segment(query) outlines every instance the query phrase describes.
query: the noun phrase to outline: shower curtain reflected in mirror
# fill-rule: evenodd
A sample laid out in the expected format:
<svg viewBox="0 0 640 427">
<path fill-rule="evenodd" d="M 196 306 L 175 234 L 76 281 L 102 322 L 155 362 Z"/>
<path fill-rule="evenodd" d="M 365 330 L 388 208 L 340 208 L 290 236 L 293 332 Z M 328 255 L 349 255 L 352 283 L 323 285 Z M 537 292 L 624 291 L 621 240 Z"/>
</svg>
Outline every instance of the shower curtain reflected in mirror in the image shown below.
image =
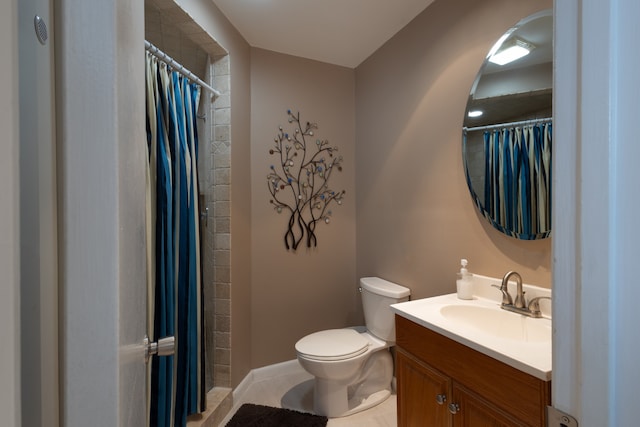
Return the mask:
<svg viewBox="0 0 640 427">
<path fill-rule="evenodd" d="M 167 336 L 174 336 L 176 344 L 175 355 L 151 358 L 149 387 L 149 425 L 154 426 L 185 426 L 187 415 L 203 411 L 205 404 L 202 334 L 200 258 L 197 159 L 198 141 L 196 126 L 196 113 L 201 89 L 176 72 L 171 72 L 165 64 L 147 52 L 146 65 L 147 142 L 149 158 L 147 173 L 147 214 L 148 320 L 151 342 Z"/>
<path fill-rule="evenodd" d="M 552 123 L 547 123 L 499 129 L 484 132 L 485 169 L 485 181 L 484 204 L 485 213 L 494 224 L 500 224 L 506 229 L 524 239 L 532 239 L 549 232 L 551 228 L 551 161 Z"/>
</svg>

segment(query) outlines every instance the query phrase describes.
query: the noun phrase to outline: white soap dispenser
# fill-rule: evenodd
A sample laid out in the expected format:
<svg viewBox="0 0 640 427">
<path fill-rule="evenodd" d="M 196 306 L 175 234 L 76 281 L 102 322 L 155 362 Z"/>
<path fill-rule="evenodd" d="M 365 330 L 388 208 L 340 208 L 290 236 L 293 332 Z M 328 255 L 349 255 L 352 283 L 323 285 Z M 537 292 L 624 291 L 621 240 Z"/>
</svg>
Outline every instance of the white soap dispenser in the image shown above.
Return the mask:
<svg viewBox="0 0 640 427">
<path fill-rule="evenodd" d="M 473 299 L 473 287 L 472 274 L 468 272 L 467 268 L 468 261 L 465 259 L 461 259 L 461 266 L 456 283 L 457 295 L 458 299 L 468 300 Z"/>
</svg>

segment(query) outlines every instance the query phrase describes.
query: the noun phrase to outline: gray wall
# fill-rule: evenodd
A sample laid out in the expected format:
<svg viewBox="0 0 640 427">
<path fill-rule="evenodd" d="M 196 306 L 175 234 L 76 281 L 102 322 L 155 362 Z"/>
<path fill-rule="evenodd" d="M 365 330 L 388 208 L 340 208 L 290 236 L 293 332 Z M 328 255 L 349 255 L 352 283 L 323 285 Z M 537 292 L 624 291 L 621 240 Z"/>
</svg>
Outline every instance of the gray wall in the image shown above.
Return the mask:
<svg viewBox="0 0 640 427">
<path fill-rule="evenodd" d="M 413 298 L 455 292 L 455 280 L 460 258 L 469 258 L 471 272 L 500 277 L 511 268 L 520 271 L 525 282 L 550 287 L 550 241 L 520 242 L 496 232 L 477 212 L 465 183 L 461 157 L 461 125 L 469 89 L 487 51 L 500 35 L 523 17 L 551 6 L 551 0 L 519 2 L 504 0 L 484 1 L 458 0 L 434 3 L 355 70 L 253 48 L 251 58 L 251 197 L 252 201 L 251 366 L 255 368 L 295 358 L 294 343 L 305 334 L 322 329 L 363 324 L 359 296 L 355 291 L 358 277 L 376 275 L 412 288 Z M 265 181 L 272 159 L 268 154 L 279 124 L 286 128 L 286 109 L 300 110 L 304 118 L 319 123 L 318 135 L 338 144 L 346 162 L 341 177 L 348 189 L 344 205 L 335 209 L 331 225 L 320 227 L 318 249 L 287 252 L 282 243 L 286 218 L 273 212 Z M 232 353 L 236 354 L 237 331 L 232 327 Z"/>
<path fill-rule="evenodd" d="M 296 358 L 294 343 L 306 334 L 323 329 L 334 328 L 361 323 L 360 307 L 355 274 L 355 129 L 354 70 L 259 49 L 252 49 L 251 72 L 252 122 L 251 128 L 252 226 L 252 367 L 258 367 Z M 270 165 L 278 163 L 278 158 L 269 154 L 280 125 L 286 131 L 293 132 L 293 128 L 288 122 L 287 109 L 300 113 L 301 122 L 317 122 L 318 128 L 308 142 L 315 148 L 316 139 L 327 139 L 331 145 L 339 148 L 337 154 L 344 157 L 342 173 L 335 169 L 328 184 L 334 191 L 347 190 L 343 205 L 333 204 L 330 224 L 319 223 L 316 230 L 318 246 L 309 250 L 303 242 L 296 252 L 286 250 L 283 241 L 288 219 L 287 213 L 277 214 L 270 202 L 271 196 L 267 188 L 267 177 Z"/>
<path fill-rule="evenodd" d="M 469 90 L 487 52 L 502 33 L 526 16 L 552 6 L 551 0 L 522 1 L 490 0 L 479 2 L 471 0 L 452 0 L 435 2 L 356 69 L 356 118 L 357 276 L 376 275 L 411 287 L 413 299 L 453 292 L 460 258 L 468 258 L 470 272 L 497 277 L 512 269 L 519 270 L 525 282 L 550 287 L 551 241 L 517 241 L 498 232 L 478 213 L 469 194 L 462 167 L 461 127 Z"/>
</svg>

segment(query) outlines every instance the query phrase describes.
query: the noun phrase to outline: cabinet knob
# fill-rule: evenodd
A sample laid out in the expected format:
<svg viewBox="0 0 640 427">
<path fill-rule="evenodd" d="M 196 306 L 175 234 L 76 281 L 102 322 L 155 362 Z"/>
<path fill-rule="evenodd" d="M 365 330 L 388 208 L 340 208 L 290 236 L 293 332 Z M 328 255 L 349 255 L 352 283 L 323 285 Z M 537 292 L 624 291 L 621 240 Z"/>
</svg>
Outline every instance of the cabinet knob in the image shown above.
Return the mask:
<svg viewBox="0 0 640 427">
<path fill-rule="evenodd" d="M 456 403 L 450 403 L 448 406 L 449 411 L 451 414 L 455 414 L 459 412 L 460 408 L 458 404 Z"/>
<path fill-rule="evenodd" d="M 444 394 L 440 394 L 436 395 L 436 401 L 439 405 L 443 405 L 446 401 L 446 395 Z"/>
</svg>

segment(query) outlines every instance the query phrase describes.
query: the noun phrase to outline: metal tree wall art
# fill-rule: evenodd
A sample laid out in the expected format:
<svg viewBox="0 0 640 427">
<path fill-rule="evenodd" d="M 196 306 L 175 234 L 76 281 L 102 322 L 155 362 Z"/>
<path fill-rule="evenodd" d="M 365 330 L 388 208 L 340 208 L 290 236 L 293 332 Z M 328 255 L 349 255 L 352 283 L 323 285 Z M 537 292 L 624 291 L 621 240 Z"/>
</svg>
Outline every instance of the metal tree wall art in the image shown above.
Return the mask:
<svg viewBox="0 0 640 427">
<path fill-rule="evenodd" d="M 328 140 L 316 139 L 314 143 L 307 142 L 314 138 L 314 131 L 318 126 L 314 123 L 307 122 L 303 125 L 300 121 L 300 112 L 295 114 L 288 110 L 288 121 L 293 127 L 293 133 L 288 133 L 280 126 L 279 131 L 275 138 L 275 147 L 268 152 L 277 158 L 277 164 L 270 166 L 271 170 L 267 177 L 269 190 L 272 197 L 270 202 L 278 213 L 285 212 L 289 214 L 288 224 L 284 237 L 285 248 L 296 250 L 304 238 L 308 247 L 317 247 L 316 225 L 320 220 L 329 224 L 332 213 L 329 207 L 334 201 L 341 206 L 345 191 L 332 191 L 328 184 L 334 170 L 342 171 L 342 157 L 335 155 L 339 148 L 330 146 Z"/>
</svg>

